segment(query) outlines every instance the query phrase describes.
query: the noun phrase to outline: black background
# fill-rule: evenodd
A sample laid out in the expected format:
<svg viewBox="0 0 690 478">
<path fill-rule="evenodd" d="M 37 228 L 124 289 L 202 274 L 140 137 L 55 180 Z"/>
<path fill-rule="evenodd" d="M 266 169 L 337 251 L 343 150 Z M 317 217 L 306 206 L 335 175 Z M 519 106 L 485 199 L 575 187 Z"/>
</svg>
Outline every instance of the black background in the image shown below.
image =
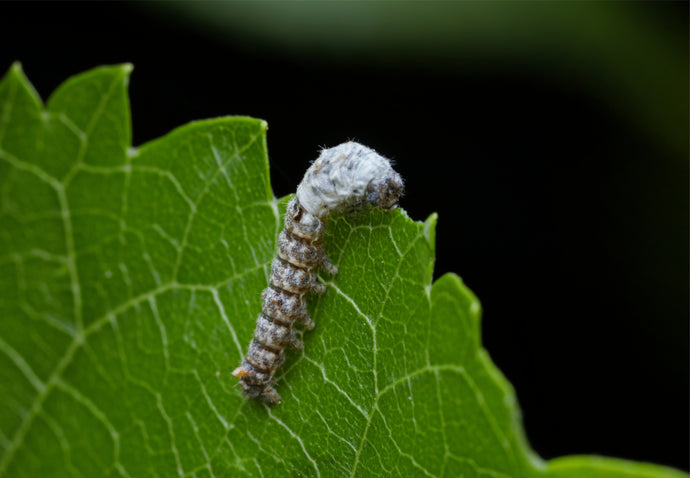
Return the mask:
<svg viewBox="0 0 690 478">
<path fill-rule="evenodd" d="M 654 462 L 688 469 L 688 155 L 667 146 L 585 85 L 545 68 L 492 60 L 470 62 L 466 67 L 434 68 L 398 59 L 385 64 L 349 58 L 347 62 L 295 56 L 268 44 L 256 45 L 239 34 L 219 37 L 189 25 L 182 16 L 129 4 L 0 4 L 0 69 L 18 60 L 44 100 L 67 77 L 100 64 L 131 62 L 136 66 L 130 84 L 134 145 L 140 145 L 190 120 L 240 113 L 267 120 L 272 181 L 277 197 L 294 191 L 309 161 L 316 157 L 319 146 L 331 146 L 353 138 L 394 159 L 408 186 L 402 205 L 413 219 L 421 220 L 438 211 L 436 277 L 450 271 L 458 273 L 480 298 L 484 308 L 483 341 L 495 362 L 517 389 L 529 442 L 544 459 L 566 454 L 592 453 Z M 687 44 L 687 3 L 643 4 L 663 28 L 676 29 Z"/>
</svg>

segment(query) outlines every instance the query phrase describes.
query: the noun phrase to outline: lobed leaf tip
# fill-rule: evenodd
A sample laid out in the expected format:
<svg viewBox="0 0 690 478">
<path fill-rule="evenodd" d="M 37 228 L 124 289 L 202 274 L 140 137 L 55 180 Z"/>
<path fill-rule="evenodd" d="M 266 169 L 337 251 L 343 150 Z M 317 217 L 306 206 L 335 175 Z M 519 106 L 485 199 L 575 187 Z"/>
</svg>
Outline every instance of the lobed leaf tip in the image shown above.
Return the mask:
<svg viewBox="0 0 690 478">
<path fill-rule="evenodd" d="M 436 226 L 438 218 L 438 214 L 435 212 L 428 217 L 424 223 L 423 232 L 425 239 L 432 249 L 432 251 L 435 251 L 435 244 Z"/>
</svg>

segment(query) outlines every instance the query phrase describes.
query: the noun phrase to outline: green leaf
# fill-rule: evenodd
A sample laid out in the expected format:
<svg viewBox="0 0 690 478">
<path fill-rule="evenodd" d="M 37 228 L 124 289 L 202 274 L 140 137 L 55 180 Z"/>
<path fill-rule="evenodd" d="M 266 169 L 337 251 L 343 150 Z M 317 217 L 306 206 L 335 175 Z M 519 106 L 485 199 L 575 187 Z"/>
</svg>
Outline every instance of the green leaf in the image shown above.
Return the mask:
<svg viewBox="0 0 690 478">
<path fill-rule="evenodd" d="M 435 215 L 423 223 L 414 222 L 401 210 L 390 213 L 375 211 L 332 218 L 326 240 L 327 254 L 341 269 L 336 277 L 321 276 L 329 290 L 308 304 L 317 329 L 304 334 L 306 351 L 290 353 L 277 381 L 284 403 L 275 407 L 245 400 L 229 372 L 239 363 L 251 337 L 280 227 L 283 203 L 274 198 L 269 183 L 264 121 L 236 116 L 192 123 L 138 149 L 132 149 L 127 94 L 129 65 L 98 68 L 68 80 L 52 96 L 45 109 L 18 65 L 13 66 L 0 85 L 0 476 L 280 476 L 548 476 L 676 477 L 685 474 L 661 467 L 598 458 L 572 457 L 544 463 L 530 451 L 523 435 L 514 393 L 479 343 L 480 303 L 455 275 L 444 276 L 432 285 Z"/>
</svg>

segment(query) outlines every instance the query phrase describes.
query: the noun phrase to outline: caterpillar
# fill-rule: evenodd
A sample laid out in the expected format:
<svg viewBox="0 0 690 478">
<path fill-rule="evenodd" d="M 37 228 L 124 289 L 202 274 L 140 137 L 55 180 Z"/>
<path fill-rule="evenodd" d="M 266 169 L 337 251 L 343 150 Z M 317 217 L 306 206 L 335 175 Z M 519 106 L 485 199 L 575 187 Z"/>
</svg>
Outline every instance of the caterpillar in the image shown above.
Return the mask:
<svg viewBox="0 0 690 478">
<path fill-rule="evenodd" d="M 369 148 L 355 142 L 347 142 L 322 151 L 317 160 L 312 163 L 298 187 L 295 197 L 288 203 L 284 221 L 284 228 L 279 236 L 276 256 L 272 263 L 269 285 L 262 293 L 263 304 L 248 351 L 240 366 L 233 371 L 232 375 L 239 378 L 244 395 L 249 399 L 257 399 L 269 404 L 278 404 L 282 399 L 275 389 L 274 376 L 285 360 L 285 347 L 302 350 L 305 344 L 295 336 L 294 324 L 298 322 L 311 331 L 315 325 L 307 312 L 304 296 L 308 293 L 324 294 L 326 286 L 317 282 L 315 268 L 319 267 L 331 276 L 337 274 L 338 269 L 325 254 L 323 244 L 328 217 L 335 211 L 351 211 L 371 206 L 384 210 L 396 208 L 403 191 L 403 179 L 392 167 L 390 161 Z"/>
</svg>

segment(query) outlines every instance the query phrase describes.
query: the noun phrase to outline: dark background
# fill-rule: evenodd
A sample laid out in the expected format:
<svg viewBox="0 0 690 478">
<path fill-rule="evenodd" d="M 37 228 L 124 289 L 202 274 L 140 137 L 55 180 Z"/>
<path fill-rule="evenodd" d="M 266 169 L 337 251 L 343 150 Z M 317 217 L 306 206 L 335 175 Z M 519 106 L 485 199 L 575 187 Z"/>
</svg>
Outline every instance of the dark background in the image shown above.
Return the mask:
<svg viewBox="0 0 690 478">
<path fill-rule="evenodd" d="M 688 3 L 583 3 L 575 7 L 604 10 L 603 20 L 581 25 L 583 38 L 595 30 L 612 35 L 600 46 L 621 55 L 606 60 L 594 43 L 562 43 L 563 31 L 573 31 L 566 14 L 542 21 L 533 38 L 526 43 L 486 32 L 463 41 L 461 24 L 447 40 L 409 48 L 405 35 L 388 35 L 384 21 L 366 43 L 352 26 L 343 43 L 306 36 L 294 18 L 276 34 L 281 18 L 271 4 L 264 4 L 267 32 L 261 30 L 262 12 L 256 12 L 255 22 L 210 23 L 185 11 L 187 4 L 171 9 L 164 4 L 6 3 L 0 4 L 0 69 L 18 59 L 43 99 L 67 77 L 100 64 L 131 62 L 136 66 L 130 83 L 134 145 L 139 145 L 191 120 L 231 114 L 249 115 L 267 120 L 272 181 L 277 197 L 293 192 L 319 147 L 355 139 L 394 159 L 408 186 L 402 205 L 416 221 L 438 211 L 436 277 L 450 271 L 458 273 L 478 296 L 484 307 L 483 341 L 494 360 L 517 389 L 529 441 L 544 459 L 566 454 L 595 453 L 688 468 L 689 379 L 688 360 Z M 645 28 L 614 29 L 631 17 Z M 680 54 L 680 69 L 666 68 L 674 52 Z M 513 26 L 529 19 L 518 16 L 504 20 Z M 433 25 L 420 24 L 420 31 L 433 32 Z M 572 22 L 589 18 L 586 10 Z"/>
</svg>

